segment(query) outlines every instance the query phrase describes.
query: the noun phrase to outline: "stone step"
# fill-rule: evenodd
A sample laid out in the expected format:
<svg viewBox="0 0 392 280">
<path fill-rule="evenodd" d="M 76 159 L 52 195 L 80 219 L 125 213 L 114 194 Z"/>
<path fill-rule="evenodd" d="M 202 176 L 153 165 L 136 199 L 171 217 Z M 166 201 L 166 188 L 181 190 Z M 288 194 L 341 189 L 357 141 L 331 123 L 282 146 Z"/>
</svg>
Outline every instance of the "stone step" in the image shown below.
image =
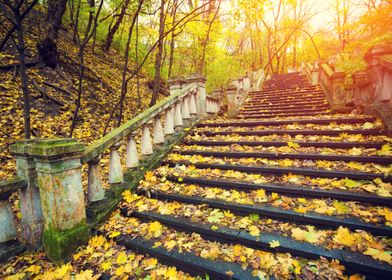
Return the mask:
<svg viewBox="0 0 392 280">
<path fill-rule="evenodd" d="M 308 97 L 306 98 L 253 98 L 247 99 L 246 103 L 256 103 L 260 105 L 272 103 L 272 104 L 277 105 L 280 103 L 287 103 L 292 104 L 300 102 L 304 103 L 322 101 L 328 101 L 323 97 Z"/>
<path fill-rule="evenodd" d="M 274 113 L 268 114 L 269 113 L 259 114 L 243 114 L 238 116 L 237 118 L 271 118 L 282 117 L 301 116 L 317 116 L 321 114 L 328 114 L 331 112 L 325 111 L 318 111 L 312 112 L 302 111 L 304 112 L 296 113 L 280 113 L 272 114 Z"/>
<path fill-rule="evenodd" d="M 189 196 L 178 194 L 169 194 L 158 191 L 148 190 L 150 191 L 139 190 L 138 194 L 161 200 L 191 204 L 197 205 L 201 205 L 205 204 L 213 208 L 218 208 L 224 210 L 229 210 L 233 213 L 243 216 L 247 216 L 251 214 L 257 214 L 261 217 L 265 217 L 302 224 L 310 224 L 322 228 L 327 228 L 336 229 L 342 226 L 352 230 L 364 230 L 375 235 L 386 236 L 392 236 L 392 227 L 385 226 L 366 223 L 357 218 L 342 218 L 324 215 L 312 212 L 300 213 L 293 211 L 267 205 L 255 205 L 239 204 L 218 199 L 212 199 L 195 196 Z"/>
<path fill-rule="evenodd" d="M 201 123 L 196 126 L 198 127 L 223 127 L 236 126 L 245 127 L 266 126 L 276 126 L 292 124 L 296 123 L 297 124 L 312 124 L 329 125 L 330 123 L 343 124 L 359 124 L 367 122 L 375 122 L 377 118 L 373 117 L 369 117 L 357 118 L 349 117 L 351 118 L 336 118 L 310 119 L 312 118 L 306 119 L 278 120 L 264 121 L 258 121 L 228 122 Z"/>
<path fill-rule="evenodd" d="M 137 211 L 132 213 L 132 216 L 145 221 L 157 221 L 178 231 L 189 233 L 199 233 L 204 239 L 212 241 L 217 241 L 221 243 L 229 243 L 240 244 L 255 249 L 276 253 L 289 253 L 295 256 L 311 259 L 317 259 L 323 257 L 329 260 L 333 259 L 337 260 L 346 267 L 350 274 L 360 273 L 368 277 L 383 277 L 387 274 L 392 274 L 392 266 L 385 263 L 381 263 L 368 256 L 359 253 L 346 250 L 339 250 L 335 249 L 329 250 L 321 246 L 313 245 L 307 242 L 301 242 L 289 237 L 274 233 L 264 232 L 259 236 L 252 236 L 247 231 L 228 228 L 229 227 L 220 226 L 215 230 L 210 229 L 214 224 L 190 221 L 189 219 L 180 216 L 168 215 L 164 215 L 152 212 L 139 212 Z M 269 243 L 273 241 L 278 241 L 281 245 L 276 248 L 271 248 Z"/>
<path fill-rule="evenodd" d="M 240 191 L 249 192 L 261 189 L 265 190 L 268 195 L 273 192 L 292 197 L 323 198 L 328 198 L 343 201 L 356 201 L 376 205 L 383 205 L 391 207 L 392 205 L 392 198 L 384 197 L 375 194 L 371 194 L 363 192 L 357 192 L 334 189 L 323 189 L 311 186 L 305 187 L 297 185 L 265 183 L 261 184 L 257 184 L 246 182 L 227 180 L 211 179 L 199 177 L 181 177 L 170 175 L 165 178 L 170 181 L 182 184 L 196 184 L 205 187 L 216 187 L 224 189 L 234 189 Z"/>
<path fill-rule="evenodd" d="M 294 104 L 282 106 L 276 106 L 272 105 L 264 106 L 244 106 L 240 109 L 243 110 L 280 110 L 298 108 L 318 108 L 329 107 L 329 104 L 327 103 L 320 103 L 318 104 Z"/>
<path fill-rule="evenodd" d="M 308 107 L 296 106 L 289 108 L 283 109 L 279 109 L 279 107 L 274 107 L 278 109 L 271 109 L 273 110 L 267 109 L 243 109 L 239 110 L 240 114 L 250 114 L 248 115 L 264 113 L 270 114 L 287 113 L 312 112 L 319 111 L 325 111 L 330 109 L 331 108 L 327 105 L 322 105 L 324 106 L 316 106 Z"/>
<path fill-rule="evenodd" d="M 188 273 L 194 276 L 206 277 L 206 273 L 211 279 L 218 279 L 227 280 L 236 279 L 240 280 L 245 279 L 259 279 L 251 275 L 253 270 L 247 269 L 242 269 L 240 265 L 234 263 L 219 261 L 215 261 L 197 256 L 186 252 L 180 252 L 176 250 L 167 251 L 164 247 L 156 247 L 153 241 L 136 238 L 124 235 L 121 235 L 116 238 L 116 242 L 130 250 L 135 251 L 140 254 L 147 254 L 152 257 L 157 258 L 160 263 L 176 267 L 180 270 Z M 227 274 L 228 271 L 232 271 L 232 275 Z"/>
<path fill-rule="evenodd" d="M 240 115 L 249 117 L 256 116 L 268 116 L 273 115 L 271 116 L 278 115 L 276 116 L 284 115 L 284 116 L 292 114 L 301 114 L 306 116 L 306 115 L 315 113 L 320 114 L 327 113 L 329 112 L 329 108 L 320 109 L 318 108 L 313 109 L 313 108 L 306 109 L 300 108 L 293 108 L 295 109 L 285 110 L 261 110 L 254 111 L 244 110 L 240 110 Z"/>
<path fill-rule="evenodd" d="M 198 163 L 183 161 L 165 161 L 161 164 L 165 165 L 169 165 L 170 167 L 174 167 L 177 165 L 192 165 L 200 169 L 210 169 L 233 170 L 257 174 L 266 174 L 283 175 L 292 173 L 293 174 L 298 174 L 311 177 L 315 177 L 334 178 L 343 179 L 347 178 L 355 180 L 373 180 L 379 178 L 386 182 L 392 183 L 392 175 L 386 175 L 377 173 L 361 172 L 347 171 L 329 170 L 309 168 L 282 167 L 256 166 L 225 164 L 216 164 Z"/>
<path fill-rule="evenodd" d="M 252 102 L 251 100 L 245 101 L 242 107 L 243 108 L 265 108 L 278 107 L 282 106 L 284 107 L 292 105 L 313 105 L 320 104 L 320 105 L 329 103 L 325 100 L 320 99 L 322 100 L 310 101 L 304 101 L 300 100 L 296 101 L 288 101 L 278 102 L 274 102 L 270 104 L 267 102 L 259 102 L 261 101 Z"/>
<path fill-rule="evenodd" d="M 211 136 L 224 135 L 231 135 L 235 134 L 239 135 L 248 136 L 255 135 L 259 136 L 274 135 L 272 134 L 281 135 L 289 135 L 293 136 L 300 135 L 311 135 L 334 136 L 338 136 L 343 133 L 348 134 L 376 135 L 381 135 L 382 131 L 379 129 L 358 129 L 350 130 L 345 129 L 341 130 L 271 130 L 249 131 L 213 131 L 215 132 L 207 131 L 203 131 L 202 134 L 209 137 Z"/>
<path fill-rule="evenodd" d="M 294 92 L 296 91 L 290 92 L 283 92 L 258 94 L 254 94 L 250 93 L 248 96 L 251 98 L 271 98 L 282 97 L 291 98 L 293 97 L 298 98 L 317 97 L 315 96 L 325 97 L 323 91 L 319 90 L 312 90 L 310 91 L 306 91 Z"/>
<path fill-rule="evenodd" d="M 27 250 L 27 247 L 23 244 L 16 240 L 10 240 L 0 244 L 0 264 L 5 262 L 10 259 L 22 253 Z"/>
<path fill-rule="evenodd" d="M 218 151 L 210 151 L 180 150 L 176 150 L 173 152 L 185 155 L 196 155 L 209 156 L 221 158 L 261 158 L 272 159 L 276 160 L 289 158 L 290 159 L 309 160 L 340 161 L 349 162 L 376 163 L 382 165 L 387 165 L 392 164 L 392 157 L 368 156 L 361 156 L 339 155 L 325 155 L 321 154 L 299 153 L 279 153 L 257 152 L 236 152 L 226 151 L 222 152 Z"/>
<path fill-rule="evenodd" d="M 356 147 L 371 148 L 379 149 L 386 143 L 382 142 L 310 142 L 292 141 L 298 144 L 302 147 L 318 147 L 337 148 L 348 149 Z M 227 146 L 236 144 L 246 146 L 263 146 L 267 147 L 270 146 L 274 146 L 278 147 L 287 146 L 287 142 L 277 141 L 195 141 L 184 141 L 183 144 L 188 145 L 211 146 Z"/>
</svg>

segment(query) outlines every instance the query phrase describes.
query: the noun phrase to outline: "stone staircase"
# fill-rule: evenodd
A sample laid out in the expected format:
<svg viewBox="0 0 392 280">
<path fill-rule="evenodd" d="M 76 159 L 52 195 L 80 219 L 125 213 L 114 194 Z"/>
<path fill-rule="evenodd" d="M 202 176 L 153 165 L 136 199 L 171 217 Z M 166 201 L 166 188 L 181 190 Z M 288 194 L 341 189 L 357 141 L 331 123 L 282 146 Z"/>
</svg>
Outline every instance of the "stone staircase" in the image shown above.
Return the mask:
<svg viewBox="0 0 392 280">
<path fill-rule="evenodd" d="M 381 122 L 373 116 L 332 114 L 320 88 L 309 84 L 299 73 L 276 75 L 266 82 L 262 90 L 249 93 L 237 119 L 215 119 L 200 123 L 172 152 L 158 168 L 147 174 L 134 193 L 126 191 L 119 211 L 100 230 L 110 236 L 115 229 L 121 234 L 114 238 L 118 244 L 130 250 L 157 258 L 159 262 L 175 266 L 181 271 L 211 279 L 301 279 L 341 279 L 348 275 L 358 274 L 349 279 L 360 279 L 360 275 L 370 279 L 386 279 L 392 275 L 391 254 L 392 238 L 391 198 L 392 184 L 390 146 L 392 139 L 384 136 Z"/>
</svg>

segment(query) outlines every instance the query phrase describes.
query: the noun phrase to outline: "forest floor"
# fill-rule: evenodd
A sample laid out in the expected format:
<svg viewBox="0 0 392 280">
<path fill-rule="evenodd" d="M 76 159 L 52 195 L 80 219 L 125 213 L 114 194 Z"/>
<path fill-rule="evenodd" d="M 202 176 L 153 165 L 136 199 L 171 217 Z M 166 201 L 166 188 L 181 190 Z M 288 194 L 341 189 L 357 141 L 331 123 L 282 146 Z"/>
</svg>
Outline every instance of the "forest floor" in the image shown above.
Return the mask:
<svg viewBox="0 0 392 280">
<path fill-rule="evenodd" d="M 40 64 L 28 68 L 29 85 L 31 108 L 31 119 L 32 137 L 39 138 L 68 137 L 77 95 L 79 69 L 78 56 L 78 47 L 72 40 L 72 33 L 70 27 L 69 30 L 61 30 L 58 42 L 58 47 L 60 54 L 60 71 L 53 70 Z M 107 131 L 116 126 L 117 122 L 118 110 L 111 118 L 111 112 L 119 101 L 120 96 L 123 56 L 114 50 L 114 45 L 109 53 L 103 53 L 98 41 L 93 52 L 91 44 L 85 52 L 85 64 L 86 68 L 80 109 L 78 121 L 73 137 L 87 144 L 102 137 L 106 126 L 110 118 Z M 19 75 L 16 74 L 15 67 L 5 67 L 17 63 L 17 50 L 10 39 L 4 51 L 0 53 L 0 166 L 0 180 L 11 177 L 15 172 L 15 161 L 8 151 L 10 144 L 19 139 L 23 139 L 23 99 Z M 148 107 L 151 93 L 147 85 L 148 78 L 139 74 L 140 92 L 137 91 L 137 78 L 130 80 L 128 87 L 128 93 L 124 102 L 123 120 L 128 120 Z M 27 62 L 38 61 L 37 45 L 45 36 L 45 28 L 39 18 L 45 15 L 38 11 L 34 11 L 25 21 L 26 47 Z M 0 38 L 4 38 L 6 30 L 0 28 Z"/>
</svg>

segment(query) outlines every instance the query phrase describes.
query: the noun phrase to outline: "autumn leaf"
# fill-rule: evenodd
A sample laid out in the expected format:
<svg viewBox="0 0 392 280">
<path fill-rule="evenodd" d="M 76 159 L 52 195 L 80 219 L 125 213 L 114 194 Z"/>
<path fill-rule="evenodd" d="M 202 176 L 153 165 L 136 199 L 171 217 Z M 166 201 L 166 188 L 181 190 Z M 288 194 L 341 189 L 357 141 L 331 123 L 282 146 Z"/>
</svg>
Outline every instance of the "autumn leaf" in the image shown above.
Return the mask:
<svg viewBox="0 0 392 280">
<path fill-rule="evenodd" d="M 156 266 L 158 262 L 159 261 L 155 258 L 150 258 L 144 262 L 146 265 L 147 266 L 143 269 L 146 270 L 150 270 L 156 267 Z"/>
<path fill-rule="evenodd" d="M 349 247 L 355 244 L 357 240 L 353 234 L 352 235 L 348 229 L 341 226 L 340 226 L 337 231 L 337 232 L 334 237 L 334 240 L 338 243 L 343 245 Z"/>
<path fill-rule="evenodd" d="M 116 264 L 122 265 L 120 264 L 125 264 L 127 261 L 127 254 L 124 252 L 120 252 L 118 256 L 117 255 Z"/>
<path fill-rule="evenodd" d="M 272 248 L 276 248 L 280 246 L 280 242 L 276 240 L 272 240 L 274 241 L 269 242 L 270 247 Z"/>
<path fill-rule="evenodd" d="M 25 272 L 29 272 L 34 275 L 37 274 L 39 274 L 41 270 L 41 266 L 36 265 L 32 265 L 26 269 L 25 268 Z"/>
<path fill-rule="evenodd" d="M 149 233 L 155 237 L 159 237 L 162 233 L 162 224 L 160 222 L 156 221 L 151 223 L 150 222 L 148 229 Z"/>
<path fill-rule="evenodd" d="M 373 258 L 378 260 L 380 261 L 384 261 L 392 265 L 392 252 L 390 251 L 382 251 L 372 248 L 368 248 L 364 253 L 364 254 L 372 256 Z"/>
<path fill-rule="evenodd" d="M 220 222 L 223 217 L 224 219 L 224 214 L 218 209 L 216 209 L 211 212 L 209 218 L 208 216 L 208 221 L 211 223 L 218 223 Z"/>
</svg>

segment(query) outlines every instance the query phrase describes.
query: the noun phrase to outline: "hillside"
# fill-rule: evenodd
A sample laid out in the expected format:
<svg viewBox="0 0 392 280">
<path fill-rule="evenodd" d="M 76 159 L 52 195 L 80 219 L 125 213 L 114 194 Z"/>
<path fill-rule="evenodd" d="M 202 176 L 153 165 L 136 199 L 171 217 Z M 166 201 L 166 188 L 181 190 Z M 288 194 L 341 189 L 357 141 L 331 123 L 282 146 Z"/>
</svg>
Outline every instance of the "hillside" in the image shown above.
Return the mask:
<svg viewBox="0 0 392 280">
<path fill-rule="evenodd" d="M 69 30 L 61 30 L 58 43 L 60 54 L 60 72 L 37 64 L 27 69 L 30 81 L 29 88 L 31 95 L 31 116 L 32 134 L 34 138 L 68 137 L 76 100 L 78 75 L 77 45 L 73 43 Z M 119 101 L 123 59 L 121 55 L 112 50 L 109 54 L 102 52 L 98 41 L 93 53 L 91 45 L 85 51 L 85 62 L 86 68 L 81 110 L 79 116 L 78 124 L 74 133 L 74 137 L 85 143 L 90 143 L 102 136 L 113 109 Z M 0 180 L 9 177 L 15 169 L 14 161 L 8 152 L 8 146 L 16 140 L 23 138 L 23 100 L 19 76 L 15 74 L 14 67 L 5 67 L 17 63 L 17 52 L 10 39 L 5 51 L 0 53 L 0 163 L 3 168 L 0 171 Z M 147 78 L 140 76 L 140 97 L 137 96 L 136 79 L 130 81 L 125 102 L 124 115 L 124 120 L 130 119 L 148 106 L 150 99 L 150 91 L 146 85 Z M 33 11 L 24 23 L 26 38 L 26 53 L 28 62 L 35 62 L 38 56 L 36 45 L 45 34 L 45 27 L 39 19 L 45 15 L 38 11 Z M 108 130 L 116 125 L 118 109 L 111 119 Z M 5 30 L 0 28 L 0 37 L 4 38 Z"/>
</svg>

